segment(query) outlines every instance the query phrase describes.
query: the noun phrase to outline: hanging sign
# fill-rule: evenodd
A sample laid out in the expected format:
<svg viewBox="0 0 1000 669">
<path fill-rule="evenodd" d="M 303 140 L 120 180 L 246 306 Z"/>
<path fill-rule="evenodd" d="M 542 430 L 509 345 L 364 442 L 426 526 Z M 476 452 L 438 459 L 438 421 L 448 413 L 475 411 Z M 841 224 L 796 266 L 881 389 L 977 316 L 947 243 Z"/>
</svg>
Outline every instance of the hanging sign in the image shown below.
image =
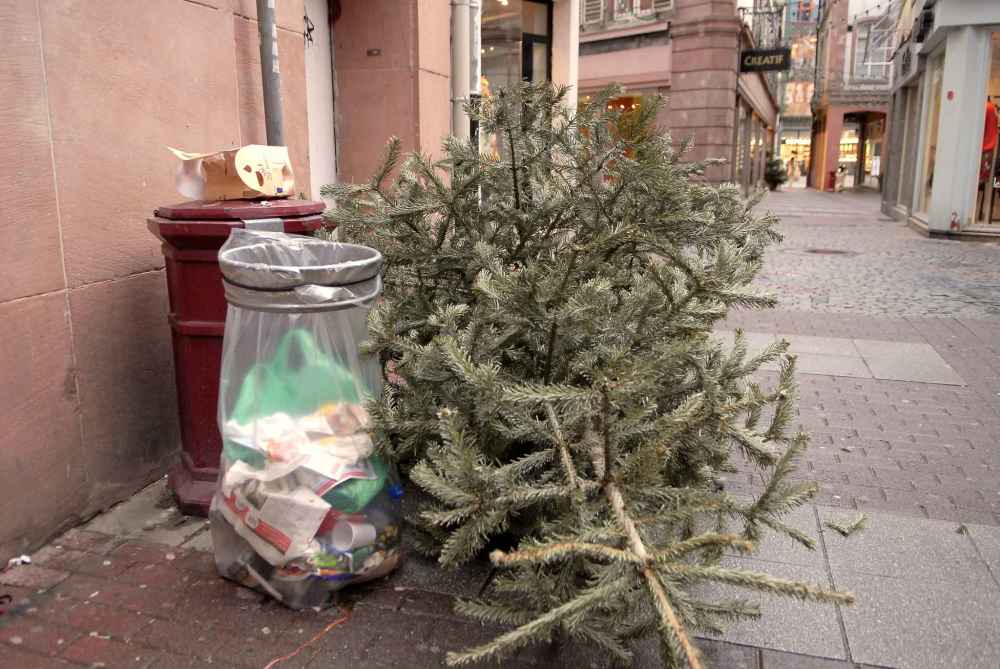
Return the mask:
<svg viewBox="0 0 1000 669">
<path fill-rule="evenodd" d="M 749 49 L 741 52 L 740 71 L 745 72 L 776 71 L 785 71 L 790 70 L 791 56 L 789 47 L 770 49 Z"/>
</svg>

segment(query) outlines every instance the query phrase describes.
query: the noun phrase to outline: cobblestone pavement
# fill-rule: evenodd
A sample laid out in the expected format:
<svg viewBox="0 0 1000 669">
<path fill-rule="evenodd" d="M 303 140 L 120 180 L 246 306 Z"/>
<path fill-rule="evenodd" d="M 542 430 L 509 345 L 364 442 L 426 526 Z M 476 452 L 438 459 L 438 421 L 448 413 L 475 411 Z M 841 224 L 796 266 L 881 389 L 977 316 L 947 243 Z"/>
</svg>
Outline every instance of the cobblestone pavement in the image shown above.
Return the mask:
<svg viewBox="0 0 1000 669">
<path fill-rule="evenodd" d="M 770 194 L 757 210 L 775 212 L 782 220 L 779 229 L 786 239 L 769 254 L 758 284 L 780 296 L 782 310 L 810 310 L 903 317 L 951 316 L 980 319 L 1000 317 L 1000 245 L 930 239 L 880 214 L 877 194 L 831 193 L 797 190 Z"/>
<path fill-rule="evenodd" d="M 771 194 L 761 206 L 781 215 L 785 243 L 768 257 L 762 283 L 780 295 L 780 306 L 774 311 L 732 313 L 720 328 L 758 332 L 928 343 L 967 383 L 961 386 L 800 374 L 801 400 L 798 423 L 814 437 L 800 474 L 821 483 L 819 502 L 838 506 L 884 510 L 946 520 L 1000 524 L 1000 307 L 1000 248 L 991 244 L 930 240 L 880 215 L 874 194 L 793 192 Z M 760 480 L 750 471 L 730 482 L 733 489 L 759 487 Z M 808 249 L 847 250 L 849 255 L 809 254 Z M 761 372 L 764 382 L 775 375 Z"/>
</svg>

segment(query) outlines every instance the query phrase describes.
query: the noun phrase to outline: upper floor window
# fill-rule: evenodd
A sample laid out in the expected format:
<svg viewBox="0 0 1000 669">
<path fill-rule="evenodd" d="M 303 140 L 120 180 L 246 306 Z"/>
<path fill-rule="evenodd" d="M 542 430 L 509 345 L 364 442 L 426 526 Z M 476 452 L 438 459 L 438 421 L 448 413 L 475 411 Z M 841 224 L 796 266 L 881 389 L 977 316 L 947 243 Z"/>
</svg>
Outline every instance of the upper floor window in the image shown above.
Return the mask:
<svg viewBox="0 0 1000 669">
<path fill-rule="evenodd" d="M 880 29 L 878 20 L 868 22 L 860 22 L 853 28 L 854 44 L 852 61 L 853 65 L 852 70 L 853 78 L 859 80 L 876 80 L 883 81 L 888 78 L 892 41 L 888 30 Z"/>
<path fill-rule="evenodd" d="M 649 17 L 653 17 L 658 13 L 671 9 L 673 5 L 673 0 L 583 0 L 581 18 L 583 26 L 610 22 L 629 21 Z"/>
<path fill-rule="evenodd" d="M 818 0 L 795 0 L 787 5 L 788 9 L 788 20 L 794 22 L 815 22 L 818 18 Z"/>
</svg>

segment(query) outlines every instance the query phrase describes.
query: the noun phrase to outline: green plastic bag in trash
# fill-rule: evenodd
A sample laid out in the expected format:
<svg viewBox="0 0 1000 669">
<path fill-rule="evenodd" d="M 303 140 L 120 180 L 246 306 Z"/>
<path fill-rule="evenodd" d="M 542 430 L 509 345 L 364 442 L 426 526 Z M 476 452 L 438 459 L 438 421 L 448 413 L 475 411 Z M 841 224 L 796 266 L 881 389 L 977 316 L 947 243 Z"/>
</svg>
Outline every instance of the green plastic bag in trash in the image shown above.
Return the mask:
<svg viewBox="0 0 1000 669">
<path fill-rule="evenodd" d="M 271 360 L 259 362 L 250 369 L 241 385 L 230 419 L 244 425 L 279 412 L 298 417 L 313 413 L 326 404 L 339 402 L 360 403 L 362 399 L 358 392 L 358 381 L 350 371 L 318 347 L 312 334 L 304 329 L 296 328 L 287 332 L 280 341 Z M 324 495 L 324 499 L 335 508 L 347 513 L 358 513 L 379 493 L 386 483 L 387 467 L 377 455 L 369 459 L 376 479 L 351 479 L 333 488 Z M 240 460 L 257 469 L 264 467 L 268 458 L 265 453 L 230 440 L 224 440 L 225 455 L 230 461 Z"/>
</svg>

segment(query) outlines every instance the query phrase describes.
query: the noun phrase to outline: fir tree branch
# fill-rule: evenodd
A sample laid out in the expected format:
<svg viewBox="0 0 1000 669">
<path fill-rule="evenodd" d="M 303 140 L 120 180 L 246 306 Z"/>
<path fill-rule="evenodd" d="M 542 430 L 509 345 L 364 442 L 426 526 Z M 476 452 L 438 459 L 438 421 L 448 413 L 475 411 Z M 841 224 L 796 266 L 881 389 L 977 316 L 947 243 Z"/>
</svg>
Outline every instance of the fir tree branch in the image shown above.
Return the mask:
<svg viewBox="0 0 1000 669">
<path fill-rule="evenodd" d="M 501 566 L 511 566 L 521 564 L 544 563 L 562 560 L 580 556 L 588 556 L 603 560 L 608 560 L 641 565 L 644 563 L 634 553 L 599 544 L 576 542 L 563 542 L 532 548 L 525 548 L 509 553 L 498 550 L 491 553 L 490 558 L 494 565 Z"/>
<path fill-rule="evenodd" d="M 674 563 L 667 565 L 659 565 L 659 570 L 665 574 L 673 577 L 690 580 L 706 580 L 724 583 L 750 589 L 795 597 L 802 600 L 809 600 L 843 604 L 853 604 L 855 599 L 852 593 L 835 591 L 801 582 L 777 578 L 762 572 L 713 566 L 690 565 Z"/>
<path fill-rule="evenodd" d="M 556 442 L 556 446 L 559 451 L 561 463 L 569 486 L 574 490 L 580 490 L 580 485 L 579 478 L 564 434 L 560 425 L 552 403 L 547 401 L 544 404 L 547 419 L 553 431 Z"/>
<path fill-rule="evenodd" d="M 549 382 L 552 362 L 556 345 L 558 328 L 558 321 L 553 318 L 548 337 L 546 358 L 544 364 L 543 379 L 545 383 Z M 547 303 L 547 306 L 555 300 L 561 299 L 574 269 L 578 255 L 578 249 L 574 248 L 571 255 L 566 271 L 556 292 Z"/>
<path fill-rule="evenodd" d="M 744 553 L 750 553 L 754 547 L 753 543 L 737 535 L 708 532 L 676 543 L 665 549 L 656 551 L 654 555 L 657 561 L 664 562 L 674 561 L 698 549 L 713 547 L 732 547 Z"/>
<path fill-rule="evenodd" d="M 602 410 L 600 415 L 601 431 L 601 444 L 602 450 L 601 457 L 603 466 L 602 471 L 602 485 L 607 485 L 611 483 L 611 472 L 613 461 L 611 453 L 610 418 L 611 413 L 609 396 L 607 386 L 601 388 L 602 402 Z"/>
<path fill-rule="evenodd" d="M 664 629 L 670 632 L 674 641 L 681 647 L 691 669 L 703 669 L 700 659 L 700 653 L 695 647 L 671 604 L 665 587 L 656 571 L 650 565 L 650 556 L 635 525 L 625 509 L 624 500 L 616 484 L 612 481 L 604 485 L 604 491 L 618 521 L 626 535 L 631 549 L 639 560 L 646 564 L 642 571 L 643 576 L 655 599 L 656 606 L 661 616 Z"/>
<path fill-rule="evenodd" d="M 521 211 L 521 201 L 518 174 L 518 169 L 516 161 L 516 150 L 513 135 L 513 131 L 509 126 L 506 130 L 511 156 L 511 166 L 513 190 L 515 209 Z"/>
<path fill-rule="evenodd" d="M 449 652 L 446 660 L 450 666 L 467 664 L 496 656 L 526 645 L 536 638 L 557 628 L 563 623 L 564 619 L 614 597 L 622 585 L 615 581 L 588 589 L 578 596 L 564 604 L 549 611 L 528 623 L 498 637 L 490 642 L 463 652 Z"/>
</svg>

